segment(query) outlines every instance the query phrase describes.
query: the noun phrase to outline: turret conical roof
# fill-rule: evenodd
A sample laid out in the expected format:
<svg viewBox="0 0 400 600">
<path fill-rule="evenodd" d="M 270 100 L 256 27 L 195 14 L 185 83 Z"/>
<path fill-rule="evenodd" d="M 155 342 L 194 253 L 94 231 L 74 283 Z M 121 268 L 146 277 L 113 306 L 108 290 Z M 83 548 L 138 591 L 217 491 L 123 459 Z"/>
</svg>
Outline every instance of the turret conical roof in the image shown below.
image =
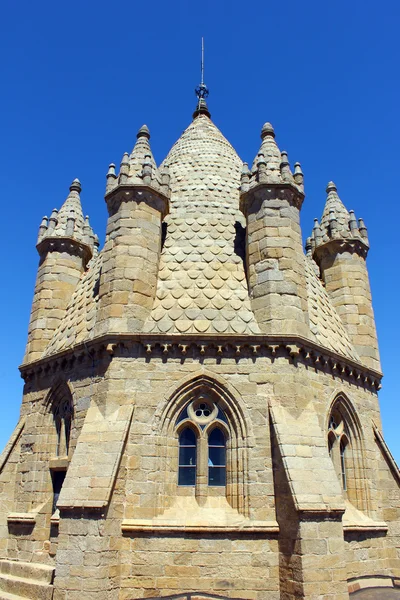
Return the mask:
<svg viewBox="0 0 400 600">
<path fill-rule="evenodd" d="M 137 139 L 128 160 L 129 162 L 129 182 L 133 182 L 133 180 L 138 179 L 138 181 L 142 182 L 142 174 L 143 164 L 145 161 L 146 157 L 148 157 L 154 170 L 158 169 L 151 150 L 150 141 L 150 132 L 147 125 L 143 125 L 137 132 Z"/>
<path fill-rule="evenodd" d="M 338 194 L 336 185 L 332 181 L 327 184 L 326 192 L 328 193 L 320 224 L 323 236 L 328 235 L 330 228 L 330 221 L 333 215 L 337 222 L 337 229 L 343 237 L 350 237 L 349 223 L 350 215 L 340 198 Z"/>
<path fill-rule="evenodd" d="M 74 179 L 69 189 L 69 193 L 59 211 L 53 210 L 47 226 L 47 218 L 45 217 L 41 223 L 38 243 L 47 238 L 67 237 L 75 240 L 88 246 L 93 247 L 96 237 L 89 223 L 88 217 L 84 218 L 80 197 L 81 185 L 79 179 Z"/>
</svg>

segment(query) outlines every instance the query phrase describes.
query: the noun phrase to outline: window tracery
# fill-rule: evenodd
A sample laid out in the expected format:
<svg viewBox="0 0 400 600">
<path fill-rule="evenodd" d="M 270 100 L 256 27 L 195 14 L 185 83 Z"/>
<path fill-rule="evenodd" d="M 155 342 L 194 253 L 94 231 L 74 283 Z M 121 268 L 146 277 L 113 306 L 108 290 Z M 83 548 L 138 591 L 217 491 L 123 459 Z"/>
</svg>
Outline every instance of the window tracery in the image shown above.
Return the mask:
<svg viewBox="0 0 400 600">
<path fill-rule="evenodd" d="M 355 412 L 349 401 L 340 395 L 334 402 L 328 419 L 327 442 L 328 450 L 344 494 L 349 501 L 360 510 L 366 510 L 368 506 L 367 497 L 367 491 L 365 487 L 365 479 L 362 474 L 363 468 L 363 459 L 361 429 Z"/>
<path fill-rule="evenodd" d="M 248 427 L 241 404 L 227 384 L 218 376 L 203 373 L 182 381 L 159 413 L 159 461 L 163 474 L 158 484 L 158 503 L 157 510 L 160 514 L 174 504 L 176 496 L 194 496 L 201 506 L 212 496 L 223 496 L 230 505 L 247 517 L 250 510 L 248 498 L 248 444 L 249 436 Z M 188 467 L 195 467 L 195 484 L 180 485 L 180 468 L 185 466 L 180 457 L 180 437 L 183 430 L 188 427 L 194 432 L 196 440 L 196 464 L 186 465 Z M 220 449 L 214 450 L 209 448 L 209 437 L 215 428 L 219 429 L 224 435 L 225 449 L 220 443 L 215 445 Z M 219 476 L 220 486 L 213 481 L 217 469 L 223 474 Z M 210 454 L 221 454 L 223 459 L 214 462 Z M 209 458 L 213 464 L 209 466 Z M 211 467 L 215 467 L 215 471 L 211 471 Z"/>
<path fill-rule="evenodd" d="M 208 472 L 207 477 L 207 486 L 226 487 L 226 444 L 228 433 L 226 429 L 227 419 L 221 408 L 204 396 L 200 396 L 183 408 L 176 421 L 179 433 L 178 486 L 195 486 L 198 482 L 198 477 L 204 479 L 204 465 L 207 465 Z"/>
</svg>

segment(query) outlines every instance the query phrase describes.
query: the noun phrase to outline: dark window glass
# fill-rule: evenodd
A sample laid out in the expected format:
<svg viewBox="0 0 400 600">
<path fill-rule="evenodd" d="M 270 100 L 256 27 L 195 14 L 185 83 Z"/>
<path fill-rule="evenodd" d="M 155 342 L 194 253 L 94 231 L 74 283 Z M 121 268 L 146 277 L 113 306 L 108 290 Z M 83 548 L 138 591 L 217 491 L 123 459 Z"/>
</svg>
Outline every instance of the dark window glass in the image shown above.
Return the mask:
<svg viewBox="0 0 400 600">
<path fill-rule="evenodd" d="M 179 470 L 178 485 L 183 486 L 193 486 L 195 485 L 196 473 L 196 467 L 179 467 Z"/>
<path fill-rule="evenodd" d="M 181 446 L 195 446 L 196 444 L 196 437 L 192 429 L 188 428 L 185 428 L 181 433 L 180 435 L 179 442 Z"/>
<path fill-rule="evenodd" d="M 188 418 L 188 414 L 187 407 L 185 407 L 181 412 L 176 422 L 177 424 L 184 420 Z"/>
<path fill-rule="evenodd" d="M 179 437 L 179 458 L 178 481 L 178 485 L 184 485 L 188 486 L 195 485 L 196 481 L 196 436 L 192 429 L 186 427 L 181 433 Z"/>
<path fill-rule="evenodd" d="M 225 486 L 226 484 L 226 471 L 225 467 L 209 467 L 209 486 Z"/>
<path fill-rule="evenodd" d="M 54 513 L 56 509 L 56 505 L 58 501 L 63 484 L 65 479 L 66 473 L 65 471 L 55 471 L 52 473 L 53 493 L 53 500 L 52 513 Z"/>
<path fill-rule="evenodd" d="M 211 486 L 225 486 L 226 482 L 226 446 L 225 437 L 223 433 L 220 429 L 216 428 L 212 430 L 209 436 L 208 444 L 209 448 L 208 461 L 209 470 L 208 477 L 208 484 Z"/>
<path fill-rule="evenodd" d="M 216 429 L 213 429 L 209 437 L 209 445 L 212 446 L 225 446 L 225 438 L 222 432 L 219 428 L 214 428 Z"/>
<path fill-rule="evenodd" d="M 181 446 L 179 450 L 179 466 L 196 466 L 196 446 Z"/>
<path fill-rule="evenodd" d="M 220 447 L 210 446 L 209 449 L 209 466 L 225 466 L 225 447 Z"/>
</svg>

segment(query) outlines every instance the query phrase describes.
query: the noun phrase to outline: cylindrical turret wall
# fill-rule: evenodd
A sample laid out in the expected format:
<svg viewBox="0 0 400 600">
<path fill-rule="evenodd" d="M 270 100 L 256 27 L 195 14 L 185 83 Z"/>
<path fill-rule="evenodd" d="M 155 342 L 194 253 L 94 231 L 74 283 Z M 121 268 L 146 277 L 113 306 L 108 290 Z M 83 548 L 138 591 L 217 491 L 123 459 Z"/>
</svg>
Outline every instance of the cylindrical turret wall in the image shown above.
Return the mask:
<svg viewBox="0 0 400 600">
<path fill-rule="evenodd" d="M 68 303 L 86 265 L 88 258 L 80 245 L 69 240 L 63 239 L 48 239 L 39 246 L 40 261 L 37 275 L 28 333 L 28 340 L 24 359 L 24 363 L 30 362 L 40 358 L 45 350 L 54 333 L 64 316 Z"/>
<path fill-rule="evenodd" d="M 96 327 L 96 336 L 108 333 L 124 333 L 141 331 L 144 323 L 152 308 L 155 297 L 160 256 L 163 218 L 167 212 L 168 203 L 167 199 L 149 190 L 131 188 L 124 190 L 117 190 L 116 194 L 107 199 L 110 215 L 108 221 L 105 247 L 99 293 L 99 314 Z"/>
<path fill-rule="evenodd" d="M 380 372 L 381 367 L 369 279 L 366 263 L 366 252 L 358 242 L 351 244 L 345 242 L 341 244 L 332 241 L 317 249 L 314 256 L 320 267 L 322 279 L 333 304 L 346 328 L 363 364 Z"/>
<path fill-rule="evenodd" d="M 249 288 L 253 310 L 259 325 L 264 333 L 275 334 L 297 334 L 308 337 L 308 315 L 304 255 L 301 238 L 299 197 L 288 186 L 268 185 L 248 192 L 242 199 L 242 208 L 247 220 L 247 249 L 246 254 Z"/>
</svg>

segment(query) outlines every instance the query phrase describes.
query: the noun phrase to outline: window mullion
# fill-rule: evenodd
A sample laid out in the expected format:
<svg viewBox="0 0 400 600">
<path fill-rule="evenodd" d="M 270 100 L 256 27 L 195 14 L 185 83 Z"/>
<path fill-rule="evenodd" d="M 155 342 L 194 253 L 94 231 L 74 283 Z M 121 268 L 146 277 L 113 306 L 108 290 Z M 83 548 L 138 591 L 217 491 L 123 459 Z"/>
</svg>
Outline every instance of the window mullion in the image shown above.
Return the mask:
<svg viewBox="0 0 400 600">
<path fill-rule="evenodd" d="M 201 505 L 205 505 L 207 498 L 208 472 L 208 445 L 206 437 L 201 436 L 198 440 L 197 454 L 198 460 L 198 468 L 196 482 L 196 498 L 200 506 Z"/>
</svg>

